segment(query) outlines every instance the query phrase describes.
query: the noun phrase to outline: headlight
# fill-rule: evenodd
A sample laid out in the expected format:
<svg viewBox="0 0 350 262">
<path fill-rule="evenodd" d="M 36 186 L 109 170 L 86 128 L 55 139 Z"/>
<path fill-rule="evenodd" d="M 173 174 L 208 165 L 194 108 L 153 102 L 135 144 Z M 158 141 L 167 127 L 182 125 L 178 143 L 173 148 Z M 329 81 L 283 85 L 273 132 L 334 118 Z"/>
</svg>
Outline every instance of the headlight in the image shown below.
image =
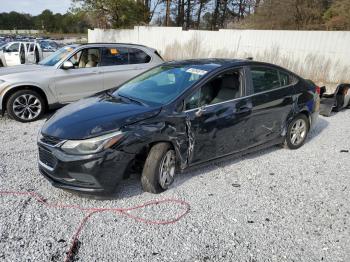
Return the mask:
<svg viewBox="0 0 350 262">
<path fill-rule="evenodd" d="M 61 147 L 62 150 L 70 154 L 75 154 L 79 155 L 86 154 L 92 154 L 100 152 L 108 148 L 109 148 L 118 142 L 123 136 L 122 132 L 118 131 L 119 132 L 116 132 L 105 135 L 98 137 L 93 138 L 84 140 L 69 140 L 64 143 Z"/>
</svg>

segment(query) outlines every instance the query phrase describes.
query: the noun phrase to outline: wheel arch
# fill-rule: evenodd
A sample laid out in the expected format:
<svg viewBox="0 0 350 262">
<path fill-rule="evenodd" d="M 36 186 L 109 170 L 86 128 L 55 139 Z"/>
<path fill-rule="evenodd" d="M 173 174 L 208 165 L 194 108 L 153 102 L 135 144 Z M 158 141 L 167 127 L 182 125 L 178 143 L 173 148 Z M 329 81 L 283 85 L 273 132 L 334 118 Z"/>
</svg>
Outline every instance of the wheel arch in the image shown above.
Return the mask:
<svg viewBox="0 0 350 262">
<path fill-rule="evenodd" d="M 23 85 L 21 86 L 17 86 L 10 89 L 4 94 L 2 101 L 2 105 L 3 111 L 5 111 L 7 102 L 11 95 L 18 91 L 25 90 L 29 90 L 37 92 L 40 96 L 41 95 L 44 100 L 45 104 L 45 108 L 48 108 L 48 101 L 46 93 L 39 87 L 38 86 L 30 85 Z"/>
<path fill-rule="evenodd" d="M 180 162 L 180 159 L 179 150 L 177 150 L 177 149 L 174 142 L 169 140 L 163 139 L 158 139 L 160 140 L 152 141 L 151 141 L 143 146 L 138 152 L 136 155 L 135 159 L 138 164 L 142 164 L 143 165 L 150 151 L 153 146 L 159 143 L 166 143 L 170 145 L 173 150 L 175 150 L 176 156 L 177 161 L 176 161 L 179 166 Z"/>
<path fill-rule="evenodd" d="M 304 109 L 305 110 L 301 110 L 296 116 L 300 114 L 306 116 L 309 122 L 309 129 L 311 125 L 311 114 L 308 110 Z"/>
</svg>

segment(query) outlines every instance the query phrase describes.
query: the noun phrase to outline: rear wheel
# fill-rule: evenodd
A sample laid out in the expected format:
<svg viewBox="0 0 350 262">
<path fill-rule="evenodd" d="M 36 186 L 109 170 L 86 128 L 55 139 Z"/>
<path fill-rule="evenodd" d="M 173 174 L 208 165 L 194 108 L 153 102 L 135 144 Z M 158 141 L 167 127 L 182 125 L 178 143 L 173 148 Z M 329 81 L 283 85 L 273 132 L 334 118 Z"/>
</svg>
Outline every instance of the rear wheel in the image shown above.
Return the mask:
<svg viewBox="0 0 350 262">
<path fill-rule="evenodd" d="M 176 157 L 175 152 L 172 148 L 170 144 L 166 143 L 158 143 L 152 147 L 149 153 L 144 166 L 141 178 L 141 183 L 144 191 L 154 193 L 160 193 L 166 190 L 173 183 L 176 169 Z"/>
<path fill-rule="evenodd" d="M 290 149 L 294 150 L 299 148 L 305 143 L 309 130 L 309 122 L 308 118 L 304 115 L 300 114 L 291 122 L 288 128 L 288 129 L 285 141 L 285 146 Z"/>
<path fill-rule="evenodd" d="M 30 90 L 21 90 L 16 92 L 10 96 L 7 102 L 7 111 L 10 117 L 18 121 L 23 122 L 31 122 L 36 120 L 41 117 L 45 110 L 45 105 L 44 100 L 41 95 L 34 91 Z"/>
</svg>

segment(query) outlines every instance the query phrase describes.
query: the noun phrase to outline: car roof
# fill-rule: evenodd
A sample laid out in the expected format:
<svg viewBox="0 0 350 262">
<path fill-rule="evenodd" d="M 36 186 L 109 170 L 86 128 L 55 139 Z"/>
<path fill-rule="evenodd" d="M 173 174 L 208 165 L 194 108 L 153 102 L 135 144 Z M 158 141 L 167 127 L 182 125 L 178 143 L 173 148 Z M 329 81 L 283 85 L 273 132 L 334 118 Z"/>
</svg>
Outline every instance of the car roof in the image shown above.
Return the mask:
<svg viewBox="0 0 350 262">
<path fill-rule="evenodd" d="M 107 43 L 99 42 L 97 43 L 90 43 L 80 44 L 80 46 L 101 46 L 118 45 L 126 45 L 130 46 L 141 47 L 150 49 L 154 49 L 147 46 L 139 44 L 127 43 Z"/>
<path fill-rule="evenodd" d="M 291 73 L 294 74 L 294 73 L 278 65 L 273 64 L 264 62 L 255 61 L 250 58 L 244 59 L 231 59 L 213 58 L 210 58 L 206 59 L 198 59 L 178 60 L 166 62 L 162 65 L 184 66 L 195 66 L 199 68 L 213 68 L 211 69 L 223 67 L 238 66 L 253 66 L 251 65 L 260 66 L 274 67 L 277 69 L 283 70 Z"/>
</svg>

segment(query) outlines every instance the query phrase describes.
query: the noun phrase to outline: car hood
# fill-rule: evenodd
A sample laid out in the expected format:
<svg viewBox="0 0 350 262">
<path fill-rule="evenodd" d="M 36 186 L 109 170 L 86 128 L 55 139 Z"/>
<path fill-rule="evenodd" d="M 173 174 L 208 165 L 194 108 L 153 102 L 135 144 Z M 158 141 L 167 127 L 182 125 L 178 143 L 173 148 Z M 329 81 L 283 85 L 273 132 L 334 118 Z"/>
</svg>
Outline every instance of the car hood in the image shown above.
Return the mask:
<svg viewBox="0 0 350 262">
<path fill-rule="evenodd" d="M 4 76 L 18 73 L 22 73 L 36 71 L 50 70 L 53 68 L 50 66 L 44 66 L 35 64 L 31 65 L 27 64 L 28 65 L 20 65 L 8 67 L 1 68 L 0 71 L 0 76 Z"/>
<path fill-rule="evenodd" d="M 102 95 L 86 98 L 65 107 L 59 110 L 46 122 L 41 130 L 42 134 L 62 139 L 76 140 L 85 139 L 97 136 L 120 129 L 121 127 L 132 124 L 145 119 L 156 116 L 160 111 L 161 107 L 152 107 L 126 101 L 125 99 L 111 97 L 106 94 L 102 94 Z"/>
</svg>

